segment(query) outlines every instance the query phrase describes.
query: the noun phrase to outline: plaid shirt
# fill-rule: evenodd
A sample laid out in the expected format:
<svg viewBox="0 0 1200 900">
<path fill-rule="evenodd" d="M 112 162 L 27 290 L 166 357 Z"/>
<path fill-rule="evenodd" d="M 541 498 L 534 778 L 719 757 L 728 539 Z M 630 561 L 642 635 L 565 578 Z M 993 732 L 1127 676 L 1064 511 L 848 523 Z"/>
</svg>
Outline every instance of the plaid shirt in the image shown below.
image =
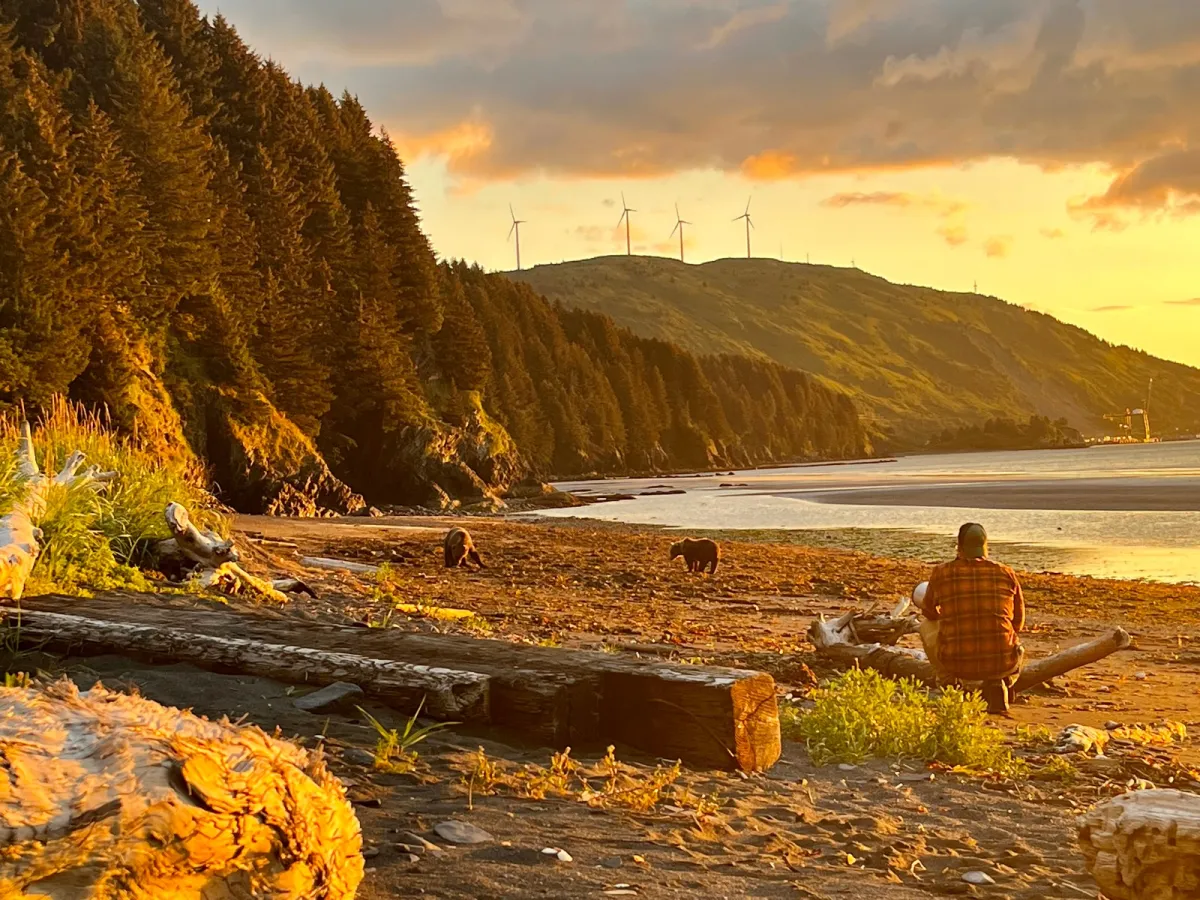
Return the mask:
<svg viewBox="0 0 1200 900">
<path fill-rule="evenodd" d="M 1024 626 L 1025 612 L 1022 591 L 1015 574 L 1011 568 L 986 558 L 970 559 L 961 558 L 936 566 L 930 578 L 924 604 L 926 618 L 941 621 L 937 643 L 938 657 L 945 669 L 959 680 L 972 681 L 1001 678 L 1012 673 L 1019 662 L 1017 636 Z"/>
</svg>

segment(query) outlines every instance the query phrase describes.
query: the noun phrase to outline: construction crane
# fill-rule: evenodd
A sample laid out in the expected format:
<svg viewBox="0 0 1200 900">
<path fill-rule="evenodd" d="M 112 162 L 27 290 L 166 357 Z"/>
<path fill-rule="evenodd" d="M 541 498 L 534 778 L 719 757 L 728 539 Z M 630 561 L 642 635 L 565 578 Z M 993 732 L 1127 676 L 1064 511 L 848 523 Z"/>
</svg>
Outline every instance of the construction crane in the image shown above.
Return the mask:
<svg viewBox="0 0 1200 900">
<path fill-rule="evenodd" d="M 1148 443 L 1152 442 L 1150 420 L 1150 402 L 1153 385 L 1153 377 L 1149 382 L 1145 404 L 1143 408 L 1131 409 L 1127 408 L 1124 413 L 1110 414 L 1104 414 L 1103 419 L 1111 421 L 1116 421 L 1131 441 L 1136 440 L 1132 435 L 1133 421 L 1134 417 L 1141 417 L 1144 428 L 1144 438 L 1142 442 Z"/>
</svg>

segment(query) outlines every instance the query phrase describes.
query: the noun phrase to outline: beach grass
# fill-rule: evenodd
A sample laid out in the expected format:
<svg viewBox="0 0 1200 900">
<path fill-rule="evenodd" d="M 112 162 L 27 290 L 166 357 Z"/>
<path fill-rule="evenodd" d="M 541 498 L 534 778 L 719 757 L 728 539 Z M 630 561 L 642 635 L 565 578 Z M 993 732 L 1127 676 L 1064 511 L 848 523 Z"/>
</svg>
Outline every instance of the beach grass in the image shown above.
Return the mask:
<svg viewBox="0 0 1200 900">
<path fill-rule="evenodd" d="M 171 501 L 182 503 L 199 526 L 228 534 L 229 522 L 206 489 L 202 471 L 196 465 L 176 460 L 163 460 L 116 433 L 104 415 L 61 399 L 52 403 L 31 427 L 38 464 L 43 472 L 56 473 L 75 449 L 85 453 L 87 463 L 117 474 L 115 479 L 101 492 L 87 485 L 51 486 L 45 511 L 34 524 L 42 530 L 41 550 L 26 592 L 95 590 L 127 587 L 144 590 L 150 587 L 135 567 L 139 553 L 151 542 L 170 537 L 163 512 Z M 0 416 L 0 516 L 7 512 L 21 488 L 16 453 L 22 417 L 11 413 Z"/>
<path fill-rule="evenodd" d="M 933 693 L 912 680 L 892 680 L 871 669 L 851 669 L 836 677 L 814 693 L 815 705 L 809 711 L 786 707 L 782 722 L 786 736 L 804 741 L 815 764 L 824 765 L 833 763 L 860 764 L 870 759 L 931 761 L 967 771 L 1012 775 L 1021 773 L 1022 765 L 1005 746 L 1005 733 L 986 723 L 986 705 L 979 695 L 948 687 Z"/>
</svg>

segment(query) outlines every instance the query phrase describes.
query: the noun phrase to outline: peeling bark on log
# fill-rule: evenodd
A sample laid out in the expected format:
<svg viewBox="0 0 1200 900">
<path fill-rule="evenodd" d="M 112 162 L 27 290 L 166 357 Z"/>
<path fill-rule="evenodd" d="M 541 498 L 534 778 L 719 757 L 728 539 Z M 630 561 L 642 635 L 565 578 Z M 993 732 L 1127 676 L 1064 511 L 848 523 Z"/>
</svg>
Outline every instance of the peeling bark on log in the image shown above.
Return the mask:
<svg viewBox="0 0 1200 900">
<path fill-rule="evenodd" d="M 810 626 L 809 636 L 821 656 L 852 666 L 869 667 L 893 678 L 911 678 L 933 687 L 938 681 L 936 672 L 923 651 L 911 648 L 886 646 L 879 643 L 859 643 L 855 633 L 861 633 L 857 622 L 865 618 L 870 633 L 889 633 L 884 621 L 889 617 L 872 617 L 850 612 L 834 620 L 819 619 Z M 1133 640 L 1123 628 L 1117 628 L 1108 634 L 1044 658 L 1027 662 L 1013 688 L 1014 693 L 1025 690 L 1130 647 Z M 905 612 L 908 604 L 905 600 L 893 614 Z M 897 619 L 906 630 L 908 618 Z"/>
<path fill-rule="evenodd" d="M 487 722 L 489 717 L 489 677 L 479 673 L 360 656 L 168 628 L 100 620 L 56 613 L 24 610 L 16 614 L 22 641 L 43 642 L 53 647 L 81 645 L 190 663 L 203 668 L 235 671 L 292 683 L 323 685 L 349 680 L 377 699 L 406 710 L 416 709 L 423 699 L 427 714 L 442 720 Z"/>
<path fill-rule="evenodd" d="M 1106 896 L 1115 900 L 1190 900 L 1200 895 L 1200 796 L 1175 790 L 1146 790 L 1131 792 L 1096 806 L 1081 818 L 1078 838 L 1089 870 Z"/>
<path fill-rule="evenodd" d="M 48 900 L 110 900 L 115 897 L 169 897 L 175 900 L 232 900 L 254 896 L 286 900 L 352 900 L 364 874 L 360 826 L 339 782 L 331 776 L 320 757 L 254 728 L 214 722 L 140 698 L 96 688 L 83 694 L 66 679 L 42 688 L 0 688 L 0 749 L 6 764 L 0 770 L 0 897 L 44 897 Z"/>
<path fill-rule="evenodd" d="M 50 490 L 53 486 L 76 487 L 84 485 L 100 491 L 116 476 L 113 472 L 102 473 L 96 465 L 79 472 L 86 456 L 76 450 L 65 462 L 60 472 L 52 476 L 41 472 L 38 466 L 29 422 L 23 422 L 16 452 L 20 485 L 11 511 L 0 520 L 0 595 L 5 593 L 14 601 L 20 600 L 39 553 L 42 534 L 35 524 L 45 512 Z"/>
</svg>

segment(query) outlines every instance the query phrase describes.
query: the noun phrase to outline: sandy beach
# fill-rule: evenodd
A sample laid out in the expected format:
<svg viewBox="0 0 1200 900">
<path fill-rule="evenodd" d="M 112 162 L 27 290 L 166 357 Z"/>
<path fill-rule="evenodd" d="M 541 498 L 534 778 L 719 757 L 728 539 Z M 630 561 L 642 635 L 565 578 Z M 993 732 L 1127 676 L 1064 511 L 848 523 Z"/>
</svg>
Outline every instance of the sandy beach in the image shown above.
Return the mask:
<svg viewBox="0 0 1200 900">
<path fill-rule="evenodd" d="M 327 751 L 357 804 L 370 858 L 360 897 L 521 898 L 606 896 L 699 897 L 913 898 L 980 891 L 961 881 L 966 870 L 985 871 L 998 882 L 986 895 L 1015 898 L 1078 897 L 1095 891 L 1074 843 L 1074 815 L 1098 799 L 1124 790 L 1130 777 L 1164 784 L 1200 782 L 1194 744 L 1118 756 L 1101 772 L 1079 762 L 1079 779 L 1072 783 L 968 777 L 911 762 L 815 767 L 801 744 L 786 740 L 783 759 L 764 775 L 683 772 L 667 800 L 649 812 L 594 808 L 574 798 L 529 799 L 504 788 L 467 790 L 471 759 L 480 747 L 503 768 L 548 764 L 551 748 L 517 746 L 450 728 L 419 746 L 420 764 L 407 775 L 381 774 L 369 766 L 374 733 L 366 721 L 341 715 L 311 716 L 292 705 L 293 689 L 268 681 L 102 656 L 56 662 L 86 687 L 98 680 L 211 716 L 241 717 Z M 764 670 L 776 677 L 781 694 L 801 697 L 831 672 L 804 637 L 813 617 L 893 601 L 926 575 L 926 564 L 771 541 L 725 540 L 723 564 L 715 577 L 692 576 L 666 558 L 671 536 L 652 530 L 586 521 L 524 523 L 490 519 L 466 520 L 489 566 L 481 572 L 441 568 L 440 535 L 452 520 L 435 518 L 318 521 L 238 517 L 237 536 L 254 571 L 301 572 L 320 598 L 299 597 L 283 610 L 260 610 L 278 629 L 296 621 L 364 622 L 407 630 L 459 630 L 460 625 L 387 613 L 372 597 L 375 576 L 302 568 L 298 559 L 313 555 L 387 566 L 395 594 L 413 603 L 470 609 L 488 637 Z M 1034 753 L 1019 738 L 1021 727 L 1175 720 L 1200 728 L 1200 589 L 1033 574 L 1023 576 L 1030 612 L 1029 653 L 1037 657 L 1122 624 L 1136 637 L 1134 648 L 1021 697 L 1004 728 L 1020 753 Z M 448 818 L 483 827 L 495 840 L 472 847 L 448 848 L 431 829 Z M 660 763 L 619 747 L 617 757 L 645 776 Z M 409 832 L 440 844 L 441 852 L 409 855 Z M 398 712 L 370 705 L 367 709 L 389 727 L 404 724 Z M 595 764 L 603 748 L 573 748 L 574 757 Z M 711 797 L 715 805 L 697 813 L 686 798 Z M 568 850 L 569 864 L 540 852 L 548 847 Z"/>
</svg>

